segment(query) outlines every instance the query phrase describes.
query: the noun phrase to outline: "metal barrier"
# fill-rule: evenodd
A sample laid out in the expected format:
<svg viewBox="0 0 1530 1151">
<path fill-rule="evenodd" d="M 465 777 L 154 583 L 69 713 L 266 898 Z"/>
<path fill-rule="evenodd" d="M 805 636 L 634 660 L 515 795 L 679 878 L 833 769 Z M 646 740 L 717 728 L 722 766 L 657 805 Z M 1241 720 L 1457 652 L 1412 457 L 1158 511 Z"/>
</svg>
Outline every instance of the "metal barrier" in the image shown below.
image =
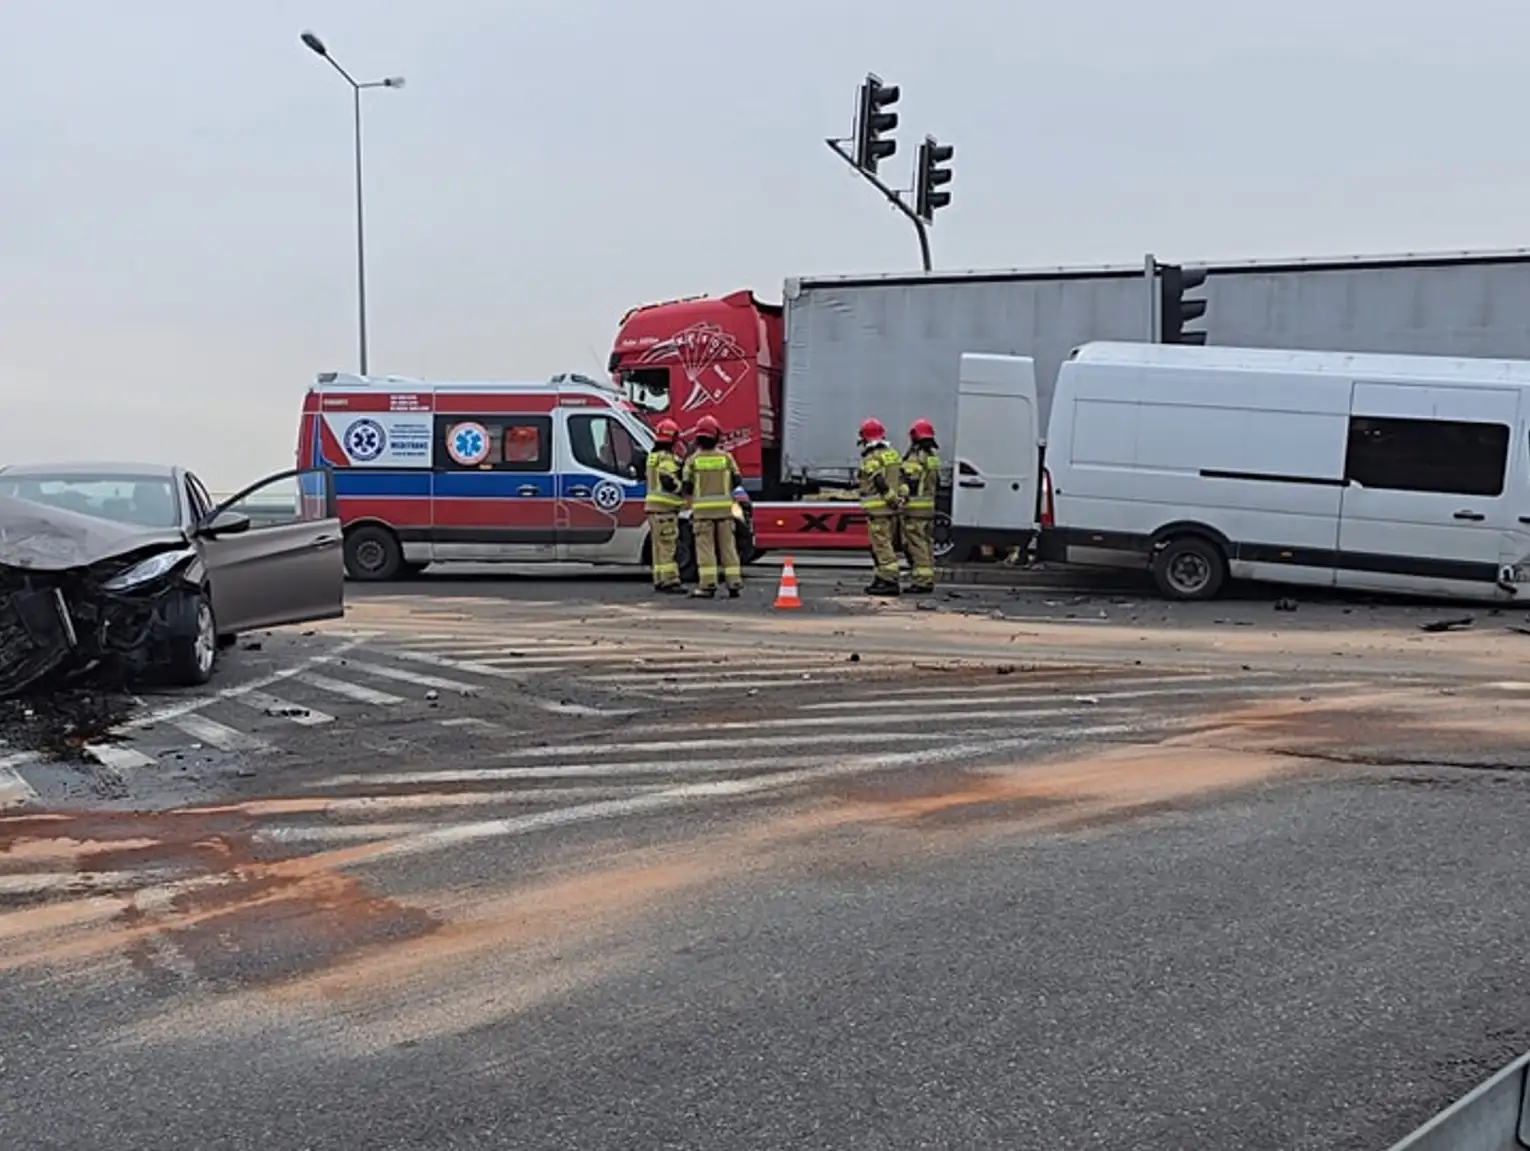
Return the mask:
<svg viewBox="0 0 1530 1151">
<path fill-rule="evenodd" d="M 1527 1092 L 1527 1078 L 1530 1074 L 1530 1052 L 1510 1064 L 1392 1147 L 1389 1151 L 1525 1151 L 1530 1148 L 1530 1096 Z"/>
</svg>

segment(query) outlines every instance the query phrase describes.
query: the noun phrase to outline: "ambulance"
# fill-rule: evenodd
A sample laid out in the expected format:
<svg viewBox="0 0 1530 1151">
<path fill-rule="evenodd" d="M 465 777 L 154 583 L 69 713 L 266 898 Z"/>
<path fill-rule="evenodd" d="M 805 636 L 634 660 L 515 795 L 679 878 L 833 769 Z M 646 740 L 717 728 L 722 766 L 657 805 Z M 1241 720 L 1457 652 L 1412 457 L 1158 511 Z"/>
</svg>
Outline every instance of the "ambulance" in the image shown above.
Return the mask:
<svg viewBox="0 0 1530 1151">
<path fill-rule="evenodd" d="M 298 442 L 298 468 L 330 468 L 343 531 L 346 574 L 357 581 L 385 581 L 415 576 L 429 565 L 447 563 L 557 563 L 612 565 L 649 564 L 650 542 L 644 507 L 647 456 L 654 438 L 618 389 L 580 375 L 562 374 L 544 382 L 437 382 L 323 372 L 304 397 Z M 735 526 L 742 558 L 755 556 L 748 498 L 741 488 L 735 494 Z M 696 578 L 689 519 L 682 523 L 679 558 L 684 578 Z"/>
</svg>

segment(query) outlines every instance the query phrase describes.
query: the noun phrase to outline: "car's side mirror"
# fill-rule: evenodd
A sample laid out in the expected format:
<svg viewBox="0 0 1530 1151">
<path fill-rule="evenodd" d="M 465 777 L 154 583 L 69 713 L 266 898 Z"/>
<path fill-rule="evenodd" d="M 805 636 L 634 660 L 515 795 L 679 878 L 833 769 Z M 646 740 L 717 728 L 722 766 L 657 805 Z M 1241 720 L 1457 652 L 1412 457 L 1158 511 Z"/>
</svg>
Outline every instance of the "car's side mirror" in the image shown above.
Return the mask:
<svg viewBox="0 0 1530 1151">
<path fill-rule="evenodd" d="M 252 524 L 251 516 L 231 510 L 224 510 L 205 523 L 200 533 L 209 536 L 217 536 L 242 533 L 249 530 Z"/>
<path fill-rule="evenodd" d="M 635 452 L 628 470 L 631 478 L 638 479 L 645 477 L 647 465 L 647 453 L 640 450 Z"/>
</svg>

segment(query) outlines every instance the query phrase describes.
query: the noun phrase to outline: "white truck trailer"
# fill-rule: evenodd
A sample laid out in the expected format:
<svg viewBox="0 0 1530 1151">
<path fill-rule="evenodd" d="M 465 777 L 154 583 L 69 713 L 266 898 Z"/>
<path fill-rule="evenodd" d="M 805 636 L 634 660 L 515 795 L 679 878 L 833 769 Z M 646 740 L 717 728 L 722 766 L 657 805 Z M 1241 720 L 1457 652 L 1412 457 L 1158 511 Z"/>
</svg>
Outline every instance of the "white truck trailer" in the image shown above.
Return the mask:
<svg viewBox="0 0 1530 1151">
<path fill-rule="evenodd" d="M 1161 267 L 1151 255 L 1137 265 L 975 272 L 792 279 L 785 285 L 784 387 L 780 479 L 802 485 L 845 483 L 856 466 L 854 430 L 862 418 L 875 414 L 898 435 L 915 418 L 930 418 L 947 437 L 956 420 L 958 364 L 964 352 L 1024 356 L 1034 361 L 1039 426 L 1045 428 L 1058 369 L 1073 348 L 1095 340 L 1157 342 L 1162 332 Z M 1203 327 L 1211 345 L 1530 360 L 1530 250 L 1204 263 L 1205 283 L 1190 293 L 1208 301 Z"/>
</svg>

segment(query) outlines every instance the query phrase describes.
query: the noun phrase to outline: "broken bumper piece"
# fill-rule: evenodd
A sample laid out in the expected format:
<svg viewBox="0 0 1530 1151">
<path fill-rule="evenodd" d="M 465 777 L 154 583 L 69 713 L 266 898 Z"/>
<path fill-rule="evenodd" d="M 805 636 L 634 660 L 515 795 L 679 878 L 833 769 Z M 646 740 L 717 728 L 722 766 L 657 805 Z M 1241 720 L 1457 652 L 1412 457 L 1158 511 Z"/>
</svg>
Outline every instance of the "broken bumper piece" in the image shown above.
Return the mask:
<svg viewBox="0 0 1530 1151">
<path fill-rule="evenodd" d="M 109 591 L 86 573 L 33 573 L 0 567 L 0 698 L 15 695 L 51 682 L 98 670 L 123 678 L 138 676 L 167 660 L 171 629 L 169 608 L 175 591 L 172 581 L 160 579 L 130 593 Z"/>
</svg>

